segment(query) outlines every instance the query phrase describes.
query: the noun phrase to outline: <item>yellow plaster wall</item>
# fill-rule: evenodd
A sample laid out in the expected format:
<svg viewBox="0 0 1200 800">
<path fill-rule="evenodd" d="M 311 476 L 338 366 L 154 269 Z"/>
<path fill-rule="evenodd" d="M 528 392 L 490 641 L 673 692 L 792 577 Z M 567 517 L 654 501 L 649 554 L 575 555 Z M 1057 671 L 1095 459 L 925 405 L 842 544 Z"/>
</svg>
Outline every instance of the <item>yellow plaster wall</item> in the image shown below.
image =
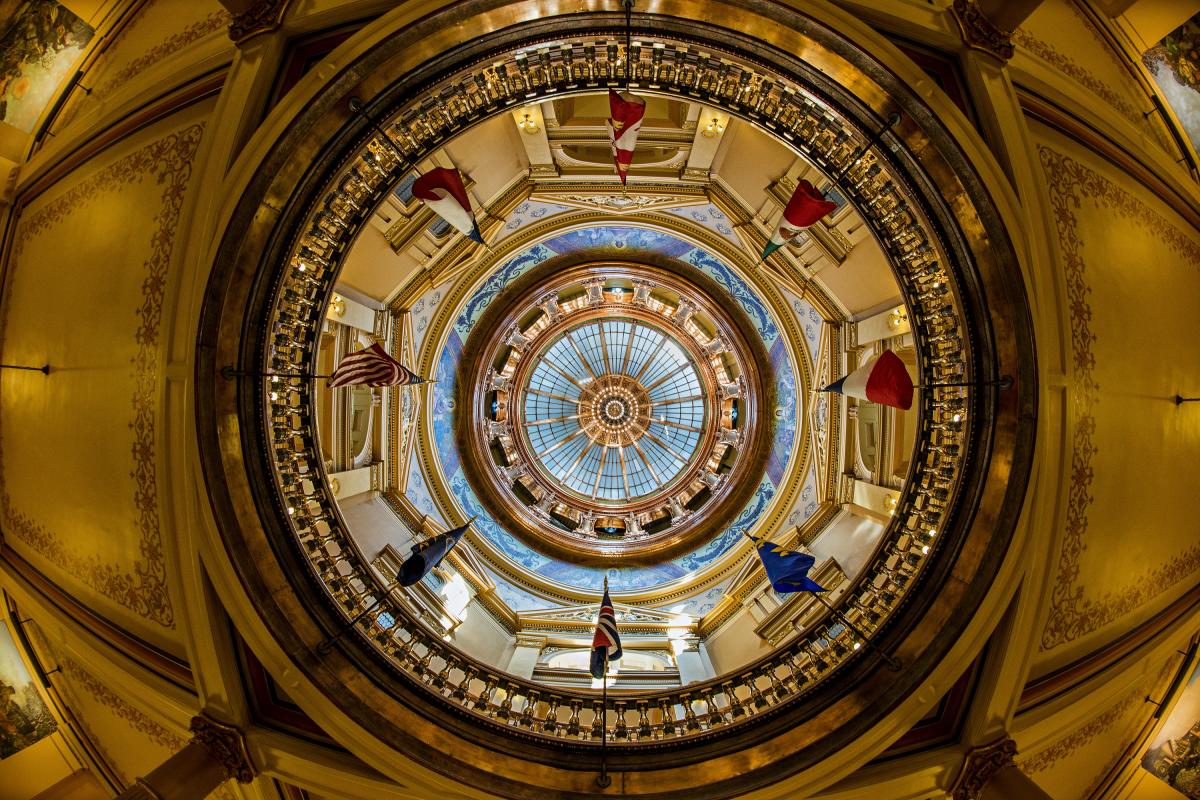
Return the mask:
<svg viewBox="0 0 1200 800">
<path fill-rule="evenodd" d="M 88 72 L 88 84 L 96 100 L 103 97 L 121 84 L 137 77 L 139 73 L 203 37 L 226 28 L 231 18 L 217 0 L 148 0 L 118 32 Z"/>
<path fill-rule="evenodd" d="M 1194 586 L 1200 570 L 1200 544 L 1195 527 L 1195 455 L 1200 447 L 1200 408 L 1173 404 L 1175 392 L 1196 387 L 1200 368 L 1200 352 L 1190 344 L 1200 301 L 1200 232 L 1120 169 L 1072 139 L 1035 123 L 1033 128 L 1058 236 L 1056 244 L 1062 307 L 1059 314 L 1069 328 L 1071 344 L 1068 495 L 1061 550 L 1050 607 L 1033 672 L 1035 676 L 1075 660 L 1134 628 Z"/>
<path fill-rule="evenodd" d="M 59 781 L 70 776 L 76 767 L 66 754 L 69 753 L 61 732 L 56 732 L 21 751 L 0 761 L 0 800 L 26 800 L 50 788 Z"/>
<path fill-rule="evenodd" d="M 188 107 L 100 152 L 30 202 L 16 219 L 1 327 L 5 363 L 52 365 L 52 374 L 6 371 L 0 378 L 0 467 L 3 483 L 0 504 L 7 542 L 70 593 L 126 629 L 169 651 L 182 653 L 165 543 L 172 533 L 162 530 L 164 486 L 159 486 L 164 458 L 162 308 L 177 271 L 177 233 L 211 101 Z"/>
<path fill-rule="evenodd" d="M 1105 703 L 1096 714 L 1080 722 L 1067 734 L 1027 755 L 1018 755 L 1018 767 L 1056 800 L 1088 800 L 1099 790 L 1114 768 L 1124 760 L 1129 743 L 1135 739 L 1155 710 L 1144 698 L 1161 692 L 1179 666 L 1179 660 L 1173 656 L 1161 669 L 1147 674 L 1146 678 L 1118 698 Z"/>
<path fill-rule="evenodd" d="M 1054 82 L 1055 87 L 1099 114 L 1115 113 L 1147 138 L 1147 143 L 1175 152 L 1157 116 L 1144 117 L 1142 113 L 1152 107 L 1148 94 L 1122 62 L 1122 58 L 1102 35 L 1075 0 L 1044 0 L 1012 37 L 1017 50 L 1010 64 L 1016 73 L 1026 72 Z"/>
</svg>

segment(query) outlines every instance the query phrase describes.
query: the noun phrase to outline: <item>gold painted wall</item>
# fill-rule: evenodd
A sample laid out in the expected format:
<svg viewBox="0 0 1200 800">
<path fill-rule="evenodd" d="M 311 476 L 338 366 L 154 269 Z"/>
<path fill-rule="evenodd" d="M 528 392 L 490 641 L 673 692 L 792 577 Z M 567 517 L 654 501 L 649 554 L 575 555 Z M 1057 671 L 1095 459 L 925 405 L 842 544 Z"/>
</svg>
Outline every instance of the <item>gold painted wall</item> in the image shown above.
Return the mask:
<svg viewBox="0 0 1200 800">
<path fill-rule="evenodd" d="M 1062 318 L 1069 325 L 1071 346 L 1069 499 L 1049 615 L 1043 631 L 1035 673 L 1062 666 L 1134 627 L 1194 586 L 1200 570 L 1200 542 L 1195 535 L 1193 463 L 1200 441 L 1200 421 L 1190 407 L 1176 407 L 1171 398 L 1200 374 L 1200 352 L 1187 345 L 1200 299 L 1200 233 L 1121 169 L 1076 142 L 1040 125 L 1034 127 L 1058 237 L 1056 245 L 1062 288 Z"/>
<path fill-rule="evenodd" d="M 65 175 L 22 208 L 15 222 L 3 316 L 4 358 L 10 363 L 52 363 L 53 375 L 6 372 L 0 380 L 4 398 L 0 421 L 0 468 L 4 477 L 0 505 L 9 544 L 73 595 L 161 648 L 181 653 L 171 592 L 159 481 L 163 462 L 163 305 L 173 284 L 178 256 L 176 242 L 211 101 L 195 104 L 114 143 Z"/>
</svg>

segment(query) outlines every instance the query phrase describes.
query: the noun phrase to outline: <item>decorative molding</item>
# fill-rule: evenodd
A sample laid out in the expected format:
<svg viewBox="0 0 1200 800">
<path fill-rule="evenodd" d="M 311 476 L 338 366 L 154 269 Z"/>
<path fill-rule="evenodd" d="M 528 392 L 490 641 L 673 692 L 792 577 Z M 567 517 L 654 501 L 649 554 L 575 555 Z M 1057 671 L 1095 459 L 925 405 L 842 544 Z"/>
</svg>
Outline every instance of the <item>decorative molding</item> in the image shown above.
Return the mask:
<svg viewBox="0 0 1200 800">
<path fill-rule="evenodd" d="M 974 748 L 967 753 L 963 766 L 950 793 L 952 800 L 976 800 L 990 779 L 1003 769 L 1013 765 L 1017 750 L 1015 741 L 1007 738 L 981 747 Z"/>
<path fill-rule="evenodd" d="M 251 782 L 257 774 L 247 749 L 243 734 L 238 728 L 217 721 L 205 715 L 193 717 L 190 724 L 190 730 L 193 734 L 192 741 L 204 745 L 221 765 L 228 779 L 234 779 L 243 784 Z"/>
<path fill-rule="evenodd" d="M 964 43 L 970 48 L 985 52 L 1003 61 L 1011 59 L 1014 54 L 1012 34 L 1001 30 L 994 25 L 978 7 L 974 0 L 954 0 L 952 10 L 961 32 Z"/>
<path fill-rule="evenodd" d="M 1079 577 L 1091 502 L 1090 486 L 1094 475 L 1092 459 L 1098 449 L 1093 440 L 1096 428 L 1095 408 L 1099 401 L 1099 387 L 1093 375 L 1095 360 L 1093 345 L 1097 338 L 1091 327 L 1092 312 L 1088 300 L 1090 291 L 1076 213 L 1086 198 L 1154 231 L 1160 241 L 1174 253 L 1194 264 L 1200 264 L 1200 245 L 1123 188 L 1084 165 L 1045 146 L 1038 145 L 1039 157 L 1047 178 L 1062 253 L 1070 322 L 1076 413 L 1065 531 L 1049 616 L 1039 645 L 1042 651 L 1050 650 L 1107 625 L 1200 569 L 1200 543 L 1181 550 L 1163 564 L 1138 576 L 1131 586 L 1117 591 L 1110 587 L 1100 599 L 1086 598 Z"/>
<path fill-rule="evenodd" d="M 76 685 L 77 689 L 90 695 L 93 700 L 102 705 L 152 743 L 173 752 L 182 748 L 186 743 L 182 737 L 151 719 L 144 713 L 133 706 L 89 672 L 71 657 L 54 652 L 64 674 Z"/>
<path fill-rule="evenodd" d="M 223 8 L 212 12 L 204 18 L 190 24 L 180 31 L 168 37 L 125 65 L 92 92 L 94 96 L 105 96 L 138 76 L 154 65 L 196 41 L 224 27 L 230 20 L 229 14 Z M 111 45 L 106 52 L 112 52 Z M 128 31 L 132 24 L 121 33 Z"/>
<path fill-rule="evenodd" d="M 1160 144 L 1170 147 L 1161 130 L 1147 122 L 1147 118 L 1128 100 L 1124 98 L 1090 71 L 1046 42 L 1034 36 L 1024 29 L 1019 29 L 1013 33 L 1013 42 L 1046 63 L 1056 71 L 1061 73 L 1087 89 L 1116 111 L 1136 128 L 1143 130 L 1148 126 Z"/>
<path fill-rule="evenodd" d="M 245 11 L 233 16 L 229 26 L 229 37 L 235 44 L 240 45 L 256 35 L 272 31 L 280 26 L 290 0 L 258 0 Z"/>
<path fill-rule="evenodd" d="M 1116 751 L 1105 761 L 1103 767 L 1081 796 L 1087 798 L 1093 797 L 1113 768 L 1125 759 L 1127 743 L 1133 738 L 1152 714 L 1152 710 L 1146 709 L 1146 697 L 1169 680 L 1172 674 L 1180 668 L 1178 659 L 1173 657 L 1168 659 L 1157 675 L 1144 683 L 1139 683 L 1129 695 L 1072 733 L 1037 752 L 1017 765 L 1022 772 L 1031 777 L 1052 768 L 1101 735 L 1115 733 Z M 1120 723 L 1132 712 L 1142 708 L 1145 713 L 1136 715 L 1137 724 L 1120 727 Z"/>
<path fill-rule="evenodd" d="M 134 437 L 131 447 L 135 513 L 141 559 L 130 569 L 104 562 L 95 555 L 82 555 L 56 532 L 50 531 L 16 508 L 7 490 L 0 497 L 0 514 L 13 537 L 23 541 L 57 567 L 76 576 L 82 582 L 105 597 L 166 628 L 174 628 L 175 620 L 166 580 L 166 570 L 158 510 L 156 434 L 157 397 L 161 384 L 158 345 L 166 278 L 174 246 L 174 236 L 192 171 L 192 163 L 203 135 L 204 123 L 198 123 L 161 139 L 113 163 L 18 223 L 11 255 L 15 266 L 30 238 L 67 219 L 77 208 L 125 185 L 139 183 L 152 175 L 163 186 L 162 207 L 155 219 L 158 228 L 151 234 L 152 252 L 143 266 L 146 271 L 135 339 L 139 347 L 133 360 L 134 394 L 132 400 L 133 417 L 129 424 Z M 8 328 L 7 304 L 0 325 L 0 332 Z M 4 465 L 0 458 L 0 481 Z"/>
</svg>

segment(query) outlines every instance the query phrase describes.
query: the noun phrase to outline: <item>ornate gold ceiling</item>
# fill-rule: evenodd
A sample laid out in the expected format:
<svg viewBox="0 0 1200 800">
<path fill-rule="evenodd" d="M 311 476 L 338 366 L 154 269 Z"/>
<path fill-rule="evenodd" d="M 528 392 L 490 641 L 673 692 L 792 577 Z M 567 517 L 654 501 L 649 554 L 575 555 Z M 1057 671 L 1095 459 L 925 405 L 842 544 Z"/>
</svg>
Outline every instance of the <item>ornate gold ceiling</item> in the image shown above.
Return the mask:
<svg viewBox="0 0 1200 800">
<path fill-rule="evenodd" d="M 515 21 L 497 8 L 457 8 L 454 27 L 458 49 L 424 39 L 421 26 L 403 30 L 375 46 L 295 122 L 251 185 L 226 235 L 202 322 L 200 398 L 201 444 L 219 525 L 267 626 L 332 702 L 380 741 L 416 757 L 438 740 L 437 768 L 472 783 L 500 759 L 510 767 L 492 790 L 515 797 L 546 790 L 591 794 L 595 726 L 609 725 L 617 745 L 610 756 L 627 796 L 657 797 L 701 786 L 708 796 L 723 797 L 771 784 L 863 736 L 953 648 L 973 609 L 981 608 L 1004 554 L 1027 471 L 1032 425 L 1028 321 L 1008 238 L 952 138 L 887 71 L 810 17 L 764 18 L 739 7 L 740 32 L 689 20 L 721 20 L 722 4 L 694 2 L 677 15 L 639 20 L 635 81 L 648 92 L 692 96 L 771 130 L 828 173 L 844 175 L 837 188 L 858 208 L 891 259 L 908 305 L 924 384 L 984 380 L 1006 373 L 1018 376 L 1012 396 L 979 387 L 932 388 L 920 394 L 921 427 L 910 475 L 875 560 L 837 601 L 869 634 L 872 647 L 860 648 L 845 625 L 827 616 L 769 655 L 734 673 L 687 687 L 623 697 L 614 715 L 597 715 L 598 698 L 585 690 L 557 690 L 505 675 L 450 646 L 377 583 L 331 498 L 314 441 L 311 384 L 300 380 L 235 387 L 211 380 L 221 362 L 282 372 L 306 371 L 340 260 L 374 203 L 432 146 L 520 97 L 579 94 L 618 81 L 622 48 L 602 33 L 605 15 L 557 19 L 552 34 L 533 21 L 484 36 Z M 873 127 L 895 110 L 903 117 L 885 144 L 859 163 L 850 161 Z M 362 93 L 384 133 L 346 111 L 347 92 Z M 876 647 L 893 653 L 907 668 L 885 681 L 871 680 L 880 666 Z M 317 645 L 353 616 L 358 627 L 327 655 Z M 612 421 L 632 407 L 610 397 Z M 763 44 L 780 45 L 763 65 Z M 442 57 L 419 68 L 423 53 Z"/>
</svg>

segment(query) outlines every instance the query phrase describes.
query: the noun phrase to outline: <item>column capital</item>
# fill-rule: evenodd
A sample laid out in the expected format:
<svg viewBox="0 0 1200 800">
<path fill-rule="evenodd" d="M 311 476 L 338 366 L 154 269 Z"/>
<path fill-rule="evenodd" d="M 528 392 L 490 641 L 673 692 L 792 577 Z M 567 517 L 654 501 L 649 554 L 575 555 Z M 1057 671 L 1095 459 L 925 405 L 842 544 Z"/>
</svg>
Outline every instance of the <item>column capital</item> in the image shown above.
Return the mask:
<svg viewBox="0 0 1200 800">
<path fill-rule="evenodd" d="M 545 646 L 547 639 L 546 635 L 542 633 L 518 632 L 515 636 L 515 647 L 534 648 L 541 650 Z"/>
<path fill-rule="evenodd" d="M 952 11 L 961 31 L 964 43 L 970 48 L 983 51 L 1003 61 L 1011 59 L 1014 53 L 1014 47 L 1011 40 L 1011 34 L 997 27 L 979 7 L 975 0 L 954 0 Z"/>
<path fill-rule="evenodd" d="M 239 45 L 258 34 L 273 31 L 281 25 L 289 0 L 220 0 L 233 17 L 229 27 L 229 36 L 234 43 Z"/>
<path fill-rule="evenodd" d="M 1011 738 L 1004 738 L 982 746 L 973 748 L 966 754 L 963 766 L 950 792 L 951 800 L 977 800 L 985 785 L 999 772 L 1007 767 L 1013 766 L 1017 749 L 1016 744 Z"/>
<path fill-rule="evenodd" d="M 244 736 L 238 728 L 215 720 L 205 715 L 200 715 L 191 719 L 190 730 L 193 734 L 192 742 L 200 743 L 209 750 L 213 757 L 221 766 L 227 778 L 234 779 L 241 783 L 249 783 L 254 779 L 256 772 L 246 746 Z"/>
</svg>

